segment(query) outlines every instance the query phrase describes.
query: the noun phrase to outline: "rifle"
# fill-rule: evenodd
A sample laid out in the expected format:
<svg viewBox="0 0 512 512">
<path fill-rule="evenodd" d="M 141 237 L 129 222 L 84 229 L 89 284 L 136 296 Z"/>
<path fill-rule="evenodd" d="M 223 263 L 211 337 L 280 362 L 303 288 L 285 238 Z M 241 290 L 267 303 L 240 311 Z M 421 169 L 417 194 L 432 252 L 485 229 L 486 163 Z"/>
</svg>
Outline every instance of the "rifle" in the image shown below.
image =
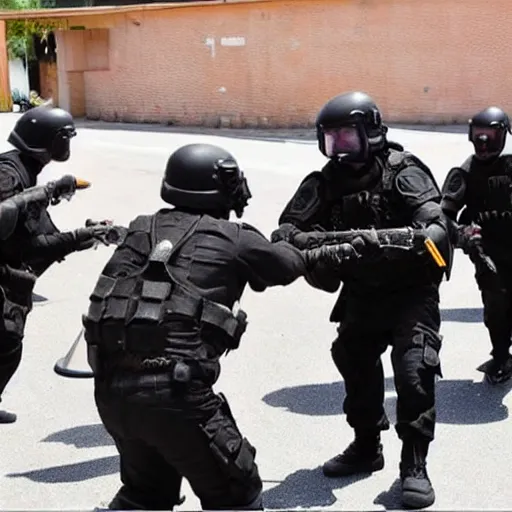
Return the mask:
<svg viewBox="0 0 512 512">
<path fill-rule="evenodd" d="M 66 175 L 59 179 L 48 183 L 45 185 L 28 188 L 1 202 L 0 203 L 0 240 L 4 241 L 11 236 L 18 222 L 18 216 L 21 212 L 28 220 L 37 219 L 41 216 L 41 211 L 47 208 L 50 204 L 57 204 L 64 198 L 69 200 L 76 190 L 88 188 L 91 184 L 88 182 L 70 175 Z"/>
<path fill-rule="evenodd" d="M 425 248 L 432 257 L 437 265 L 442 268 L 446 267 L 446 262 L 435 244 L 425 233 L 424 229 L 417 229 L 410 227 L 403 227 L 401 228 L 379 229 L 357 229 L 345 231 L 326 231 L 300 232 L 293 235 L 290 243 L 301 250 L 309 250 L 325 245 L 334 245 L 347 243 L 351 243 L 358 237 L 378 239 L 379 244 L 386 247 L 404 250 L 413 250 L 421 253 Z"/>
</svg>

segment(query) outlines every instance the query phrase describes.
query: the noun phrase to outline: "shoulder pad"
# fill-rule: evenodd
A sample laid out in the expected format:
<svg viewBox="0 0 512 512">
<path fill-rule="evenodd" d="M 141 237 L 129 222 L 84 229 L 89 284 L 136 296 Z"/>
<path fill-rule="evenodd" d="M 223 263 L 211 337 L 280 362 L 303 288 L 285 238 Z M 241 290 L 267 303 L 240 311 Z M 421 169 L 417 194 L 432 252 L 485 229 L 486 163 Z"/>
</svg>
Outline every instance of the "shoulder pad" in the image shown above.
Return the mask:
<svg viewBox="0 0 512 512">
<path fill-rule="evenodd" d="M 412 167 L 420 170 L 429 177 L 431 181 L 439 196 L 441 195 L 441 191 L 435 178 L 429 166 L 424 163 L 421 159 L 414 154 L 407 151 L 401 152 L 394 152 L 394 155 L 390 155 L 394 160 L 396 166 L 396 170 L 397 174 L 402 172 L 407 169 Z M 390 165 L 394 166 L 393 165 L 393 160 L 391 160 Z"/>
<path fill-rule="evenodd" d="M 15 195 L 23 190 L 23 185 L 17 172 L 10 162 L 0 162 L 0 201 L 6 199 Z"/>
<path fill-rule="evenodd" d="M 409 165 L 398 173 L 395 180 L 396 189 L 410 207 L 416 208 L 429 201 L 440 201 L 441 195 L 437 185 L 430 174 L 418 166 L 413 166 Z"/>
<path fill-rule="evenodd" d="M 307 223 L 317 212 L 321 204 L 323 193 L 323 189 L 326 179 L 325 175 L 320 171 L 315 171 L 304 178 L 299 187 L 292 198 L 286 206 L 279 219 L 279 225 L 295 221 L 299 223 Z"/>
<path fill-rule="evenodd" d="M 461 168 L 455 167 L 449 171 L 442 188 L 442 201 L 441 206 L 445 212 L 451 212 L 456 214 L 461 208 L 463 208 L 466 202 L 466 194 L 467 184 L 466 182 L 467 172 Z"/>
<path fill-rule="evenodd" d="M 248 231 L 253 232 L 261 236 L 266 239 L 265 235 L 259 230 L 255 227 L 250 224 L 243 222 L 241 224 L 240 222 L 241 229 Z"/>
<path fill-rule="evenodd" d="M 466 172 L 464 169 L 457 167 L 451 169 L 448 173 L 443 185 L 442 189 L 443 195 L 445 195 L 451 199 L 455 199 L 458 198 L 462 199 L 466 188 Z"/>
<path fill-rule="evenodd" d="M 152 225 L 153 216 L 149 215 L 140 215 L 130 222 L 129 227 L 129 231 L 140 231 L 150 233 Z"/>
</svg>

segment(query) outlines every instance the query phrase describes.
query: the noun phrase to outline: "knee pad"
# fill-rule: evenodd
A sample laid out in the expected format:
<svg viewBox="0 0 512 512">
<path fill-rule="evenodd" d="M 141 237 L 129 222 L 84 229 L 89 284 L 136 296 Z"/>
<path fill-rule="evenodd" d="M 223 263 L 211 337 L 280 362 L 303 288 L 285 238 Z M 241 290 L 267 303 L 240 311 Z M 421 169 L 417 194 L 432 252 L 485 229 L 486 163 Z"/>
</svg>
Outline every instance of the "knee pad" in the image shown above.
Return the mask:
<svg viewBox="0 0 512 512">
<path fill-rule="evenodd" d="M 431 328 L 420 322 L 418 322 L 413 329 L 412 336 L 410 342 L 405 344 L 405 348 L 401 352 L 393 351 L 392 356 L 396 370 L 398 380 L 411 385 L 414 380 L 416 386 L 421 385 L 421 379 L 422 375 L 425 371 L 434 373 L 442 377 L 441 365 L 439 354 L 443 339 L 441 335 Z"/>
<path fill-rule="evenodd" d="M 229 501 L 235 505 L 252 502 L 262 489 L 262 483 L 257 466 L 255 462 L 256 450 L 246 438 L 242 436 L 237 427 L 226 400 L 222 397 L 224 403 L 210 419 L 201 427 L 209 442 L 210 450 L 229 483 L 230 495 Z M 228 504 L 232 509 L 232 504 Z"/>
</svg>

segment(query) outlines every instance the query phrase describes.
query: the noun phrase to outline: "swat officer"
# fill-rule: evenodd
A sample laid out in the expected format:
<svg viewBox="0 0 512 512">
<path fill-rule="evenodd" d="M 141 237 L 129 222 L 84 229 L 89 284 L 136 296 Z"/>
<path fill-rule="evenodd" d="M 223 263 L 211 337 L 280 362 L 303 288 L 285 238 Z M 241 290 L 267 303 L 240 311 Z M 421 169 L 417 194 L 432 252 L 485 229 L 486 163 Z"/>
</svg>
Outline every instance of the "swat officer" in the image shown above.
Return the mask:
<svg viewBox="0 0 512 512">
<path fill-rule="evenodd" d="M 336 477 L 380 470 L 385 466 L 379 432 L 390 428 L 384 409 L 384 379 L 381 355 L 389 344 L 393 346 L 391 355 L 397 394 L 397 433 L 402 442 L 400 470 L 403 505 L 420 508 L 432 505 L 435 496 L 426 468 L 427 450 L 434 437 L 435 409 L 434 387 L 436 374 L 441 375 L 439 352 L 441 346 L 439 300 L 439 288 L 443 272 L 428 255 L 406 250 L 385 249 L 382 245 L 381 250 L 373 251 L 365 258 L 356 259 L 339 268 L 324 265 L 316 270 L 316 286 L 334 293 L 343 281 L 344 286 L 329 320 L 341 323 L 331 350 L 333 361 L 344 379 L 346 392 L 344 407 L 348 423 L 355 431 L 355 439 L 344 452 L 325 463 L 323 469 L 325 476 Z M 293 240 L 293 233 L 318 229 L 340 231 L 358 228 L 423 227 L 426 233 L 436 244 L 450 267 L 451 253 L 446 224 L 440 205 L 440 192 L 428 167 L 398 144 L 388 142 L 379 109 L 371 97 L 361 92 L 352 92 L 335 96 L 323 106 L 317 117 L 316 124 L 319 149 L 329 160 L 321 171 L 313 172 L 305 178 L 279 218 L 280 227 L 272 235 L 272 240 Z"/>
<path fill-rule="evenodd" d="M 263 292 L 268 286 L 287 285 L 306 273 L 319 254 L 326 262 L 349 256 L 357 251 L 350 245 L 303 253 L 287 243 L 272 244 L 252 226 L 228 221 L 231 210 L 240 218 L 251 196 L 246 179 L 231 154 L 219 147 L 206 144 L 192 144 L 181 147 L 169 157 L 161 188 L 161 198 L 176 208 L 161 210 L 150 216 L 140 216 L 131 222 L 125 237 L 104 269 L 90 298 L 91 302 L 84 324 L 90 362 L 95 372 L 95 394 L 98 410 L 105 427 L 114 439 L 121 456 L 121 478 L 123 485 L 109 506 L 113 509 L 169 510 L 178 504 L 182 478 L 186 477 L 204 509 L 260 509 L 262 484 L 255 461 L 255 449 L 239 431 L 225 398 L 213 392 L 212 387 L 219 377 L 221 355 L 237 348 L 246 326 L 246 317 L 237 305 L 247 283 L 254 291 Z M 364 253 L 365 242 L 361 241 L 359 248 L 359 254 Z"/>
<path fill-rule="evenodd" d="M 20 215 L 10 236 L 0 243 L 0 265 L 4 277 L 0 282 L 0 309 L 2 313 L 0 320 L 0 401 L 5 388 L 20 364 L 26 318 L 32 307 L 32 289 L 35 281 L 28 274 L 38 278 L 54 261 L 61 261 L 68 254 L 91 247 L 94 243 L 95 227 L 78 229 L 72 232 L 61 233 L 53 223 L 46 209 L 47 204 L 43 207 L 32 205 Z M 73 119 L 69 112 L 56 108 L 38 107 L 28 111 L 19 118 L 7 141 L 17 148 L 0 155 L 0 202 L 16 196 L 19 192 L 36 185 L 38 173 L 52 160 L 63 162 L 70 157 L 70 139 L 76 135 Z M 13 423 L 17 415 L 0 410 L 0 423 Z M 6 273 L 6 266 L 11 270 Z"/>
<path fill-rule="evenodd" d="M 475 266 L 475 277 L 481 293 L 484 309 L 484 322 L 489 332 L 492 346 L 492 361 L 482 366 L 488 380 L 492 385 L 512 378 L 512 358 L 510 352 L 512 329 L 512 239 L 510 235 L 512 227 L 512 155 L 502 154 L 505 145 L 507 133 L 511 133 L 511 125 L 508 115 L 498 107 L 489 107 L 476 114 L 469 122 L 469 139 L 474 147 L 474 153 L 460 166 L 450 170 L 443 185 L 443 209 L 449 218 L 458 222 L 462 248 L 469 255 Z M 481 249 L 480 254 L 474 250 L 476 244 Z M 493 262 L 487 265 L 485 258 Z"/>
</svg>

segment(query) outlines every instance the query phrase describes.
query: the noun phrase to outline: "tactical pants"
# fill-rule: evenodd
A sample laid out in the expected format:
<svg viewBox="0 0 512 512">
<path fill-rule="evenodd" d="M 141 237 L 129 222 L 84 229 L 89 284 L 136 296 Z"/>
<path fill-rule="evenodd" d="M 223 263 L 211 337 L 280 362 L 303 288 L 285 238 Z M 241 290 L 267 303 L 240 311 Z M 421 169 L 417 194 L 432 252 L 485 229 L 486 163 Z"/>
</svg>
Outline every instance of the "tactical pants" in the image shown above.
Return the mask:
<svg viewBox="0 0 512 512">
<path fill-rule="evenodd" d="M 241 434 L 234 421 L 222 405 L 205 421 L 190 420 L 163 406 L 151 407 L 130 403 L 116 396 L 101 392 L 96 388 L 96 402 L 100 416 L 107 430 L 113 438 L 120 454 L 120 472 L 123 485 L 110 506 L 114 509 L 133 510 L 171 510 L 178 504 L 182 478 L 185 477 L 200 500 L 202 508 L 211 510 L 230 509 L 261 509 L 260 497 L 262 485 L 257 466 L 254 461 L 256 451 Z"/>
<path fill-rule="evenodd" d="M 0 400 L 6 387 L 18 368 L 22 357 L 22 338 L 15 334 L 0 330 Z"/>
<path fill-rule="evenodd" d="M 338 336 L 331 348 L 332 357 L 345 382 L 346 396 L 343 406 L 349 425 L 359 431 L 373 431 L 388 430 L 389 424 L 384 408 L 384 376 L 381 357 L 390 343 L 392 347 L 391 359 L 394 371 L 394 381 L 397 394 L 397 419 L 396 430 L 400 439 L 421 439 L 430 441 L 434 438 L 435 420 L 435 374 L 441 376 L 440 361 L 438 356 L 441 346 L 439 301 L 437 289 L 426 289 L 412 295 L 395 297 L 380 304 L 373 304 L 376 312 L 374 318 L 351 314 L 349 310 L 361 307 L 352 308 L 349 299 L 346 315 L 338 330 Z"/>
<path fill-rule="evenodd" d="M 499 275 L 495 276 L 486 274 L 476 274 L 476 279 L 481 292 L 484 312 L 484 323 L 489 332 L 492 346 L 492 356 L 498 360 L 503 360 L 508 357 L 511 344 L 512 328 L 512 275 L 499 271 Z"/>
</svg>

